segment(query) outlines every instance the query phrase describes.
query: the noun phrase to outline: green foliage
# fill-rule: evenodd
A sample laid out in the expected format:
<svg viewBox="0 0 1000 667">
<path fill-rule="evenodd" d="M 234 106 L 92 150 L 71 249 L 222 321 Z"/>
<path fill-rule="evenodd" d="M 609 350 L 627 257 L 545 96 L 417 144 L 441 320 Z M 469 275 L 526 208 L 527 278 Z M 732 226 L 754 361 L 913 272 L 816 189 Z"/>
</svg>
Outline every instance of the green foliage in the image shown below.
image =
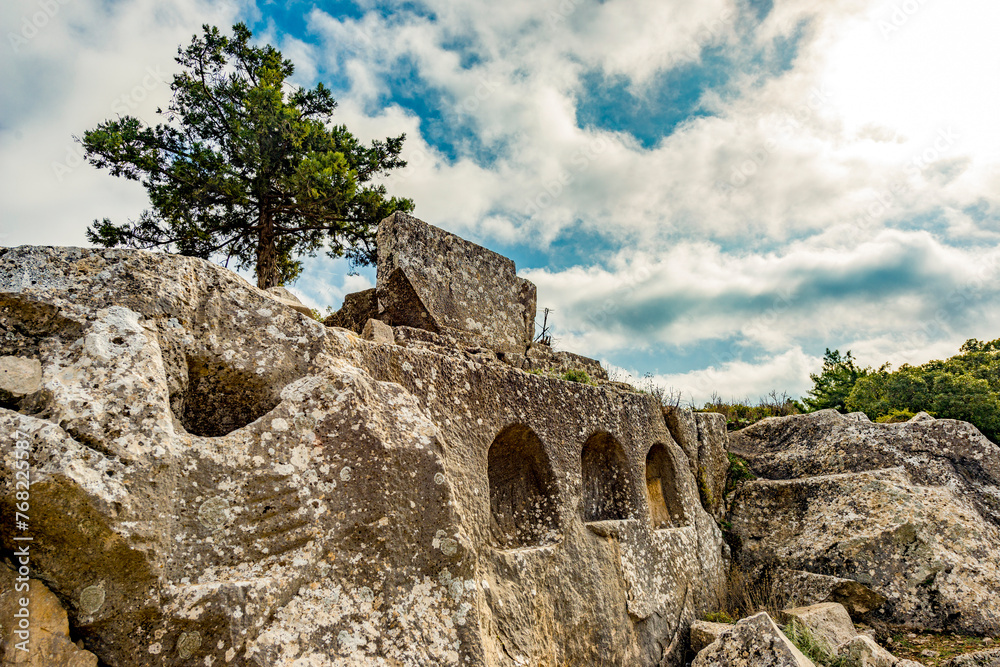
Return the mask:
<svg viewBox="0 0 1000 667">
<path fill-rule="evenodd" d="M 367 148 L 343 126 L 329 125 L 336 103 L 322 83 L 313 89 L 295 88 L 286 81 L 294 72 L 293 64 L 272 46 L 251 46 L 252 32 L 243 24 L 237 24 L 230 37 L 207 25 L 175 59 L 185 70 L 172 79 L 173 96 L 166 113 L 157 110 L 169 122 L 149 128 L 131 115 L 103 122 L 80 139 L 90 163 L 116 176 L 142 182 L 153 206 L 135 220 L 117 226 L 107 219 L 95 223 L 86 233 L 91 242 L 108 247 L 161 248 L 203 258 L 222 253 L 243 268 L 255 267 L 259 287 L 267 288 L 296 279 L 302 267 L 296 256 L 313 255 L 324 246 L 332 257 L 345 256 L 357 265 L 374 261 L 374 237 L 379 221 L 396 210 L 411 211 L 412 200 L 388 197 L 384 186 L 374 184 L 375 179 L 406 164 L 400 157 L 404 135 L 374 142 Z"/>
<path fill-rule="evenodd" d="M 759 398 L 755 405 L 748 397 L 740 401 L 733 401 L 725 402 L 716 394 L 701 408 L 696 411 L 703 412 L 714 412 L 722 414 L 726 417 L 727 430 L 732 431 L 741 429 L 768 417 L 795 415 L 802 412 L 802 406 L 784 393 L 779 394 L 775 391 L 771 391 L 768 396 Z"/>
<path fill-rule="evenodd" d="M 995 443 L 1000 435 L 1000 339 L 988 342 L 971 339 L 962 346 L 959 354 L 943 361 L 935 360 L 919 366 L 904 365 L 893 372 L 887 364 L 857 381 L 847 400 L 847 409 L 866 413 L 870 419 L 883 422 L 902 419 L 904 415 L 924 410 L 940 418 L 956 419 L 970 422 Z"/>
<path fill-rule="evenodd" d="M 740 457 L 732 453 L 727 453 L 729 463 L 729 467 L 727 472 L 724 496 L 727 496 L 743 482 L 756 479 L 756 475 L 754 474 L 746 461 Z"/>
<path fill-rule="evenodd" d="M 847 667 L 850 663 L 846 656 L 842 657 L 837 656 L 834 649 L 826 642 L 813 634 L 811 630 L 804 624 L 794 618 L 793 621 L 782 628 L 784 634 L 803 654 L 819 667 Z"/>
<path fill-rule="evenodd" d="M 879 423 L 901 423 L 906 422 L 913 418 L 917 414 L 905 409 L 894 409 L 888 414 L 880 416 L 875 420 Z"/>
<path fill-rule="evenodd" d="M 718 611 L 706 614 L 703 620 L 710 622 L 719 623 L 734 624 L 736 621 L 725 611 Z"/>
<path fill-rule="evenodd" d="M 559 378 L 563 380 L 585 384 L 594 384 L 589 377 L 589 376 L 584 370 L 572 369 L 561 374 Z"/>
<path fill-rule="evenodd" d="M 862 368 L 857 365 L 850 350 L 843 357 L 838 350 L 831 351 L 828 347 L 825 352 L 822 371 L 818 374 L 810 374 L 810 378 L 815 384 L 803 401 L 810 411 L 832 408 L 842 412 L 846 411 L 847 399 L 858 380 L 868 375 L 871 371 L 870 367 Z"/>
</svg>

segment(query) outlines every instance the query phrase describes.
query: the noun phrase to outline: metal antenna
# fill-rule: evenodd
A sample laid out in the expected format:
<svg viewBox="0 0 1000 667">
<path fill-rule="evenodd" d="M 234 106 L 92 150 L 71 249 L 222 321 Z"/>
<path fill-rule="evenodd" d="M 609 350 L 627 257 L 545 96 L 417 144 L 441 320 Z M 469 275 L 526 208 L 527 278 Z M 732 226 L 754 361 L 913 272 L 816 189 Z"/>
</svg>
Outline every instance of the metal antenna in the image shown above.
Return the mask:
<svg viewBox="0 0 1000 667">
<path fill-rule="evenodd" d="M 535 341 L 543 345 L 550 346 L 551 348 L 552 338 L 547 325 L 547 321 L 550 310 L 549 308 L 545 308 L 541 333 L 536 337 Z"/>
</svg>

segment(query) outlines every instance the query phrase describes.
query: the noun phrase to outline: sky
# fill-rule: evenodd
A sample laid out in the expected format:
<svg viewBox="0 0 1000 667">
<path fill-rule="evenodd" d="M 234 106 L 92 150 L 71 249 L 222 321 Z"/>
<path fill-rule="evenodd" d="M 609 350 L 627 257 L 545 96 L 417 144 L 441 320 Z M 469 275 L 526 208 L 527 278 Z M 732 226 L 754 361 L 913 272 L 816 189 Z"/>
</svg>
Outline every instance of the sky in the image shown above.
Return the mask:
<svg viewBox="0 0 1000 667">
<path fill-rule="evenodd" d="M 698 405 L 711 397 L 752 400 L 773 390 L 797 397 L 808 391 L 826 348 L 852 351 L 863 365 L 918 363 L 955 354 L 964 340 L 1000 338 L 1000 62 L 1000 4 L 992 0 L 508 0 L 444 0 L 285 2 L 6 0 L 0 14 L 0 244 L 86 245 L 85 229 L 95 218 L 134 219 L 148 204 L 143 188 L 86 165 L 74 137 L 110 118 L 131 114 L 152 125 L 169 102 L 175 52 L 207 23 L 224 29 L 241 20 L 293 61 L 297 86 L 329 85 L 339 103 L 335 118 L 365 141 L 405 133 L 408 167 L 385 179 L 390 193 L 413 198 L 419 218 L 507 255 L 538 288 L 539 309 L 548 307 L 557 347 L 600 359 L 620 377 L 650 378 Z M 315 308 L 339 307 L 344 295 L 374 285 L 373 269 L 351 275 L 346 264 L 319 254 L 290 289 Z"/>
</svg>

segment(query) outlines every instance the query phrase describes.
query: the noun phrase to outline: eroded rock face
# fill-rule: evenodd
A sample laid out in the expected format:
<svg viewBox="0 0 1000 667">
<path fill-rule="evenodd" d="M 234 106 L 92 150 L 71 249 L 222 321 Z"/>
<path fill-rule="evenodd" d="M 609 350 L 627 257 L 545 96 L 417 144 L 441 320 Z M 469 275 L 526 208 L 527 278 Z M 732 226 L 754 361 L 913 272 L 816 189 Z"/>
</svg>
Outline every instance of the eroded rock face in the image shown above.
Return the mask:
<svg viewBox="0 0 1000 667">
<path fill-rule="evenodd" d="M 991 442 L 969 423 L 947 419 L 935 420 L 924 412 L 905 423 L 878 424 L 849 415 L 841 415 L 832 409 L 810 414 L 766 419 L 731 435 L 728 448 L 747 460 L 757 475 L 769 479 L 794 479 L 812 476 L 903 467 L 916 484 L 926 486 L 945 486 L 954 490 L 963 501 L 974 505 L 983 519 L 1000 527 L 1000 447 Z"/>
<path fill-rule="evenodd" d="M 14 442 L 28 442 L 31 468 L 32 575 L 47 582 L 66 607 L 74 633 L 108 666 L 215 665 L 678 665 L 692 619 L 716 607 L 725 568 L 722 534 L 701 505 L 691 465 L 668 431 L 657 403 L 651 398 L 524 373 L 483 352 L 367 341 L 343 329 L 329 328 L 271 300 L 231 272 L 200 260 L 142 252 L 21 247 L 0 251 L 0 355 L 35 361 L 41 366 L 40 390 L 0 412 L 0 545 L 7 556 L 13 551 Z"/>
<path fill-rule="evenodd" d="M 760 480 L 747 483 L 737 492 L 730 515 L 744 561 L 762 567 L 781 566 L 859 581 L 886 598 L 886 603 L 870 613 L 877 619 L 917 628 L 958 630 L 980 634 L 995 634 L 1000 628 L 1000 572 L 995 554 L 1000 552 L 1000 531 L 993 523 L 984 521 L 973 506 L 965 503 L 945 486 L 919 486 L 902 467 L 875 471 L 816 476 L 790 480 Z"/>
</svg>

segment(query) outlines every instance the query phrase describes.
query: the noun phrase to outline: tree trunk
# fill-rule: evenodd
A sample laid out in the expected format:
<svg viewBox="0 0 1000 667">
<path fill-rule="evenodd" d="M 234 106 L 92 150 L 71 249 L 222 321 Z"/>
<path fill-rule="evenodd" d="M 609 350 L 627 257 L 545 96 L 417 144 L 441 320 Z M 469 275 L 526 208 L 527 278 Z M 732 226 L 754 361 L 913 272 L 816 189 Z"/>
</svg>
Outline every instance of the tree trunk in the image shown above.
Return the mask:
<svg viewBox="0 0 1000 667">
<path fill-rule="evenodd" d="M 262 207 L 259 218 L 259 231 L 257 251 L 256 271 L 258 287 L 262 289 L 278 286 L 277 253 L 273 221 L 269 211 Z"/>
</svg>

